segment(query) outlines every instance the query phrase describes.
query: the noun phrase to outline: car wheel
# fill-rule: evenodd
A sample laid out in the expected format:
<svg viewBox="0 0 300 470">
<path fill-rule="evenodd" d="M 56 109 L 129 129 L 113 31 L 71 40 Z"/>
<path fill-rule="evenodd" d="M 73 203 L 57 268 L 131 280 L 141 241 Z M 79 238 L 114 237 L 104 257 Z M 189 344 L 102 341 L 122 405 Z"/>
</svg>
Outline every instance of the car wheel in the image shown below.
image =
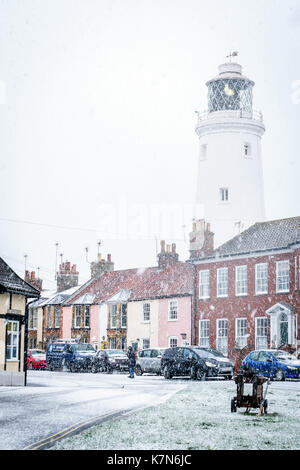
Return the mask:
<svg viewBox="0 0 300 470">
<path fill-rule="evenodd" d="M 263 413 L 266 414 L 267 414 L 268 406 L 268 401 L 266 398 L 263 402 Z"/>
<path fill-rule="evenodd" d="M 164 378 L 167 379 L 171 379 L 172 377 L 172 376 L 167 365 L 164 368 Z"/>
<path fill-rule="evenodd" d="M 76 368 L 74 363 L 72 362 L 71 361 L 69 365 L 70 371 L 70 372 L 75 373 L 76 372 Z"/>
<path fill-rule="evenodd" d="M 285 376 L 284 372 L 280 369 L 278 369 L 275 374 L 275 376 L 276 380 L 280 381 L 284 381 L 285 380 Z"/>
<path fill-rule="evenodd" d="M 135 370 L 135 374 L 138 376 L 140 376 L 144 373 L 143 372 L 140 366 L 138 366 L 140 365 L 136 366 Z"/>
<path fill-rule="evenodd" d="M 225 377 L 225 379 L 230 380 L 232 379 L 232 375 L 229 375 Z"/>
<path fill-rule="evenodd" d="M 97 373 L 98 371 L 98 369 L 96 365 L 94 364 L 92 364 L 91 371 L 93 373 Z"/>
<path fill-rule="evenodd" d="M 54 371 L 54 367 L 52 363 L 53 362 L 48 362 L 47 365 L 47 370 L 52 371 Z"/>
<path fill-rule="evenodd" d="M 198 369 L 196 373 L 196 379 L 198 380 L 205 381 L 206 377 L 206 375 L 203 369 L 199 368 Z"/>
</svg>

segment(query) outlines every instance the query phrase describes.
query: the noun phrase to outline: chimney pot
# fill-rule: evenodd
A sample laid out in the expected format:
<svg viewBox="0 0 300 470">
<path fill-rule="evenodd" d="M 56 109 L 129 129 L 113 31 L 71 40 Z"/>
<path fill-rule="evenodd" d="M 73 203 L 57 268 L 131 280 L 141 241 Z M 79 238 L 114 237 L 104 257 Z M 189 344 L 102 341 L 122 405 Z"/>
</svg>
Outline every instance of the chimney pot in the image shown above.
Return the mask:
<svg viewBox="0 0 300 470">
<path fill-rule="evenodd" d="M 31 272 L 31 279 L 34 280 L 35 278 L 35 272 L 33 272 L 35 271 Z"/>
</svg>

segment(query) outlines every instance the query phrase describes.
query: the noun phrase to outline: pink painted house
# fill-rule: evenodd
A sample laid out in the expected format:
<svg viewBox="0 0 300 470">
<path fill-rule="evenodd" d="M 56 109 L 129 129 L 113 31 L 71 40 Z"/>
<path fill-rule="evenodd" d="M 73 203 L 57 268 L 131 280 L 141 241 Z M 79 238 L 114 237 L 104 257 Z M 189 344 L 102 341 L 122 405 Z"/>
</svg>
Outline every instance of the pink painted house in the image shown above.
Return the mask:
<svg viewBox="0 0 300 470">
<path fill-rule="evenodd" d="M 187 294 L 184 296 L 179 296 L 168 298 L 159 299 L 158 339 L 158 347 L 170 347 L 186 345 L 191 345 L 191 323 L 192 301 L 192 294 Z"/>
</svg>

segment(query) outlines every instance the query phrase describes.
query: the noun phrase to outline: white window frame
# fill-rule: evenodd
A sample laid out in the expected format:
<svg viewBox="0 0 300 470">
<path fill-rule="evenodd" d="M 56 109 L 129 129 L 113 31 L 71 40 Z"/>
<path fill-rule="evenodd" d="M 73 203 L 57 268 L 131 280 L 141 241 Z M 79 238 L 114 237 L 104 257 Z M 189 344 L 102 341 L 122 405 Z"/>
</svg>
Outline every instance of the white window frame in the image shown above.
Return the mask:
<svg viewBox="0 0 300 470">
<path fill-rule="evenodd" d="M 199 273 L 199 299 L 208 299 L 210 296 L 210 270 L 200 270 Z"/>
<path fill-rule="evenodd" d="M 109 341 L 110 349 L 117 349 L 117 339 L 114 335 L 114 337 L 109 338 Z"/>
<path fill-rule="evenodd" d="M 228 267 L 217 268 L 217 297 L 221 298 L 224 297 L 228 297 Z M 220 280 L 221 273 L 222 274 L 226 272 L 226 293 L 220 293 L 220 290 L 224 290 L 225 292 L 225 289 L 222 288 L 221 283 L 224 283 L 225 286 L 225 280 Z"/>
<path fill-rule="evenodd" d="M 59 328 L 60 326 L 60 306 L 58 305 L 54 305 L 54 328 Z"/>
<path fill-rule="evenodd" d="M 115 304 L 111 304 L 110 315 L 110 329 L 116 329 L 117 327 L 117 305 Z M 114 310 L 114 315 L 113 313 Z M 113 321 L 114 318 L 114 323 Z"/>
<path fill-rule="evenodd" d="M 28 313 L 28 330 L 32 330 L 34 328 L 31 325 L 31 321 L 33 318 L 33 314 L 32 316 L 33 309 L 31 308 L 29 308 Z"/>
<path fill-rule="evenodd" d="M 121 304 L 121 328 L 127 328 L 127 304 Z M 125 314 L 124 311 L 124 307 L 126 307 L 125 310 Z M 125 317 L 125 322 L 123 321 L 124 319 Z"/>
<path fill-rule="evenodd" d="M 220 318 L 216 320 L 216 342 L 217 350 L 221 352 L 226 356 L 228 355 L 228 323 L 228 319 L 226 318 Z M 222 345 L 220 344 L 225 337 L 226 341 L 226 348 Z M 227 334 L 222 335 L 218 335 L 221 331 L 227 333 Z M 222 322 L 224 326 L 219 326 Z"/>
<path fill-rule="evenodd" d="M 256 295 L 260 295 L 267 294 L 268 292 L 268 263 L 259 263 L 255 265 L 255 291 Z M 262 286 L 265 286 L 265 289 L 262 289 Z M 261 275 L 263 272 L 264 276 Z M 259 272 L 260 270 L 261 268 L 261 272 Z"/>
<path fill-rule="evenodd" d="M 202 145 L 201 143 L 200 150 L 200 159 L 202 160 L 206 160 L 207 158 L 207 153 L 208 145 L 207 143 L 203 143 Z"/>
<path fill-rule="evenodd" d="M 267 349 L 268 347 L 268 326 L 269 322 L 267 317 L 255 317 L 255 349 Z M 261 320 L 262 321 L 266 324 L 262 325 L 258 325 L 258 324 Z M 265 330 L 265 334 L 258 334 L 260 333 Z"/>
<path fill-rule="evenodd" d="M 242 349 L 243 348 L 247 345 L 248 341 L 247 326 L 247 318 L 245 317 L 235 318 L 235 342 L 238 348 Z"/>
<path fill-rule="evenodd" d="M 19 345 L 20 329 L 20 325 L 19 321 L 11 320 L 7 320 L 7 333 L 6 354 L 6 361 L 15 362 L 19 361 Z M 10 358 L 8 358 L 8 351 L 12 352 L 11 353 Z M 9 338 L 10 336 L 11 338 L 10 344 L 8 344 Z M 11 324 L 11 330 L 9 330 L 9 324 Z M 15 354 L 13 354 L 14 348 L 15 350 Z M 16 325 L 16 329 L 14 329 L 15 324 Z"/>
<path fill-rule="evenodd" d="M 178 345 L 178 337 L 176 336 L 170 336 L 168 339 L 168 347 L 170 348 L 177 347 Z M 172 343 L 176 341 L 176 344 L 172 344 Z"/>
<path fill-rule="evenodd" d="M 208 319 L 203 319 L 199 320 L 199 346 L 205 347 L 209 347 L 210 345 L 210 320 Z"/>
<path fill-rule="evenodd" d="M 76 329 L 80 329 L 81 327 L 81 305 L 75 305 L 74 312 L 74 328 Z M 78 323 L 78 318 L 79 320 L 79 326 Z"/>
<path fill-rule="evenodd" d="M 244 296 L 248 295 L 248 280 L 247 265 L 240 265 L 235 267 L 235 290 L 236 296 Z"/>
<path fill-rule="evenodd" d="M 168 321 L 177 321 L 178 319 L 178 301 L 176 300 L 170 300 L 168 304 Z M 172 315 L 176 312 L 176 317 Z M 173 304 L 174 304 L 172 307 L 170 306 Z M 175 307 L 176 305 L 176 309 Z M 173 319 L 172 317 L 173 316 Z"/>
<path fill-rule="evenodd" d="M 37 330 L 38 316 L 38 310 L 37 308 L 33 308 L 32 311 L 32 328 L 33 330 Z"/>
<path fill-rule="evenodd" d="M 220 203 L 225 204 L 229 202 L 229 188 L 227 187 L 223 187 L 219 188 L 219 197 Z"/>
<path fill-rule="evenodd" d="M 150 302 L 144 302 L 142 305 L 142 323 L 149 323 L 150 321 L 151 310 L 151 306 Z M 145 318 L 145 313 L 148 313 L 148 317 L 150 318 Z M 147 309 L 149 310 L 145 310 L 146 306 L 150 307 Z"/>
<path fill-rule="evenodd" d="M 47 328 L 50 329 L 52 328 L 52 305 L 48 305 L 47 310 Z"/>
<path fill-rule="evenodd" d="M 142 338 L 142 349 L 149 349 L 150 347 L 150 338 Z"/>
<path fill-rule="evenodd" d="M 84 328 L 85 328 L 89 329 L 90 327 L 90 305 L 85 305 L 84 308 Z M 86 321 L 88 318 L 88 322 Z"/>
<path fill-rule="evenodd" d="M 290 291 L 289 285 L 290 283 L 290 264 L 289 260 L 282 260 L 276 262 L 276 293 L 285 293 Z M 288 281 L 284 283 L 288 285 L 288 288 L 280 288 L 280 282 L 282 278 L 287 280 Z M 288 267 L 288 269 L 284 272 L 288 274 L 281 274 L 280 272 L 281 266 L 285 265 L 285 263 Z"/>
<path fill-rule="evenodd" d="M 244 145 L 244 157 L 247 158 L 251 158 L 252 156 L 252 148 L 251 143 L 247 142 L 245 142 Z"/>
</svg>

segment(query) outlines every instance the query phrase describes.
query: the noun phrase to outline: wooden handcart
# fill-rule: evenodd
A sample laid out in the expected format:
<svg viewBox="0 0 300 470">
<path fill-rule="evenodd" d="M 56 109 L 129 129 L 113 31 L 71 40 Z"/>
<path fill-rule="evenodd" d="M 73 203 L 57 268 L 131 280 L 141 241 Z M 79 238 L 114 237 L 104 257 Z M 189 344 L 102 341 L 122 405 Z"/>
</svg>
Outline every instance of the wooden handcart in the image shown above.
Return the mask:
<svg viewBox="0 0 300 470">
<path fill-rule="evenodd" d="M 263 385 L 268 379 L 262 376 L 255 374 L 249 374 L 244 371 L 240 371 L 234 378 L 234 380 L 237 386 L 237 394 L 231 401 L 231 412 L 236 412 L 238 408 L 246 408 L 246 414 L 252 408 L 260 408 L 260 414 L 267 414 L 268 402 L 266 396 L 267 387 L 266 386 L 265 396 L 263 390 Z M 244 390 L 245 384 L 252 384 L 252 394 L 245 395 Z"/>
</svg>

